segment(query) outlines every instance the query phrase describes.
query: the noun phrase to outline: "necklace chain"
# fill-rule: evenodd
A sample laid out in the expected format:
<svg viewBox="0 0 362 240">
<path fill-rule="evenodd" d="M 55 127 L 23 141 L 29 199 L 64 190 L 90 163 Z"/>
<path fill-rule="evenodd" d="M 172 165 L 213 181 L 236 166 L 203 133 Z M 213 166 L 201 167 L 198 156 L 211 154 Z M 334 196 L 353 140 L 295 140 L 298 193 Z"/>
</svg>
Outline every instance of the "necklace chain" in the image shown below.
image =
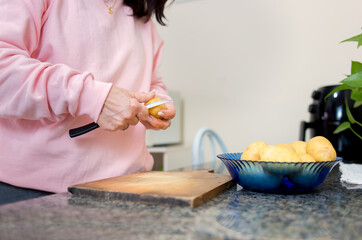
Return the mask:
<svg viewBox="0 0 362 240">
<path fill-rule="evenodd" d="M 106 3 L 109 1 L 103 0 L 104 3 L 108 9 L 108 13 L 111 14 L 113 13 L 113 8 L 115 5 L 117 1 L 118 0 L 115 0 L 113 4 L 111 5 L 113 6 L 110 6 Z"/>
</svg>

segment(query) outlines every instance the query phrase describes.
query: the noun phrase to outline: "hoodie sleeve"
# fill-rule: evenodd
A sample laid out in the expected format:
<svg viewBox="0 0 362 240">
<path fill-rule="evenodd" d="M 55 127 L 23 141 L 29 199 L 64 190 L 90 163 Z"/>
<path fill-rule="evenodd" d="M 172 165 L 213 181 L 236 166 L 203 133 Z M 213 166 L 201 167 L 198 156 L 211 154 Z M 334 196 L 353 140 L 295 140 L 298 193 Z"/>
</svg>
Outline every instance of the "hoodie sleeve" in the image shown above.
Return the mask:
<svg viewBox="0 0 362 240">
<path fill-rule="evenodd" d="M 151 20 L 150 19 L 151 23 L 152 39 L 153 43 L 154 55 L 153 64 L 152 75 L 151 86 L 151 90 L 155 89 L 157 94 L 157 95 L 161 96 L 166 99 L 171 99 L 168 95 L 167 87 L 166 86 L 162 80 L 161 74 L 160 74 L 158 69 L 159 69 L 161 63 L 164 44 L 164 42 L 157 31 L 156 27 L 153 21 Z"/>
<path fill-rule="evenodd" d="M 95 121 L 97 120 L 106 98 L 113 84 L 96 81 L 90 72 L 81 72 L 66 65 L 62 64 L 52 64 L 40 61 L 31 57 L 33 52 L 38 48 L 42 25 L 46 18 L 47 10 L 50 0 L 0 0 L 0 118 L 18 118 L 34 120 L 46 118 L 52 121 L 60 120 L 69 114 L 73 116 L 88 115 Z"/>
</svg>

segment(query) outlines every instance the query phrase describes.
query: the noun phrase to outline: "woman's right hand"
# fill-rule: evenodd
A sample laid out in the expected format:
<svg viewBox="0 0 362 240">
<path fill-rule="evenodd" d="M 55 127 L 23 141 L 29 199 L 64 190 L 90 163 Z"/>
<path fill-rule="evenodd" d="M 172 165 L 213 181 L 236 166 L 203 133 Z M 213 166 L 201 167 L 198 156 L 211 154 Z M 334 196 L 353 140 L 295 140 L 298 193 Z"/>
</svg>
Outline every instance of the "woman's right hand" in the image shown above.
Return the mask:
<svg viewBox="0 0 362 240">
<path fill-rule="evenodd" d="M 113 86 L 106 100 L 98 120 L 97 122 L 100 127 L 106 130 L 114 131 L 119 130 L 123 130 L 127 129 L 131 125 L 136 125 L 140 121 L 146 121 L 149 116 L 148 110 L 143 103 L 155 97 L 155 93 L 153 92 L 146 93 L 142 92 L 135 92 L 137 93 L 130 92 L 124 89 Z"/>
</svg>

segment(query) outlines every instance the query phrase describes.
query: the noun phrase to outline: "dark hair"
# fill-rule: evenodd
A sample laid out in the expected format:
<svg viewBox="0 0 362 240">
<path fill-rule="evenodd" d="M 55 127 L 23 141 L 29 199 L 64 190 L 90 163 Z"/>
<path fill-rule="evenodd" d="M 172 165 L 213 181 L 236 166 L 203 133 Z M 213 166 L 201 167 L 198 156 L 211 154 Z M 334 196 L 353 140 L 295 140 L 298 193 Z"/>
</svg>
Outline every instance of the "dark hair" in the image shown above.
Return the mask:
<svg viewBox="0 0 362 240">
<path fill-rule="evenodd" d="M 139 19 L 145 18 L 144 19 L 145 22 L 149 21 L 153 14 L 155 15 L 157 22 L 159 22 L 162 26 L 166 25 L 163 20 L 166 19 L 164 14 L 164 10 L 167 0 L 124 0 L 124 4 L 132 8 L 133 12 L 133 16 Z"/>
</svg>

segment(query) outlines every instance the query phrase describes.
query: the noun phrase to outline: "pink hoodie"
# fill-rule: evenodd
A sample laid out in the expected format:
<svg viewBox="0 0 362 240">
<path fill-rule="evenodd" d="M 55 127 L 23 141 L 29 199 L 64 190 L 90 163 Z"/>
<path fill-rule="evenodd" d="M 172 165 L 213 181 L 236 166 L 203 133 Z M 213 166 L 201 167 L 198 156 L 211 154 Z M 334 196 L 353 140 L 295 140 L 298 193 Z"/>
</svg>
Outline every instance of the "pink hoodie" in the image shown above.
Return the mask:
<svg viewBox="0 0 362 240">
<path fill-rule="evenodd" d="M 136 92 L 146 92 L 156 88 L 157 95 L 166 95 L 167 91 L 157 71 L 160 61 L 163 43 L 152 21 L 145 23 L 132 17 L 132 10 L 119 0 L 114 7 L 112 16 L 102 0 L 0 0 L 0 181 L 18 186 L 54 192 L 65 192 L 70 185 L 136 172 L 152 170 L 153 160 L 145 145 L 145 127 L 140 123 L 124 131 L 111 132 L 99 129 L 76 138 L 69 138 L 68 130 L 97 120 L 108 93 L 112 85 Z"/>
</svg>

